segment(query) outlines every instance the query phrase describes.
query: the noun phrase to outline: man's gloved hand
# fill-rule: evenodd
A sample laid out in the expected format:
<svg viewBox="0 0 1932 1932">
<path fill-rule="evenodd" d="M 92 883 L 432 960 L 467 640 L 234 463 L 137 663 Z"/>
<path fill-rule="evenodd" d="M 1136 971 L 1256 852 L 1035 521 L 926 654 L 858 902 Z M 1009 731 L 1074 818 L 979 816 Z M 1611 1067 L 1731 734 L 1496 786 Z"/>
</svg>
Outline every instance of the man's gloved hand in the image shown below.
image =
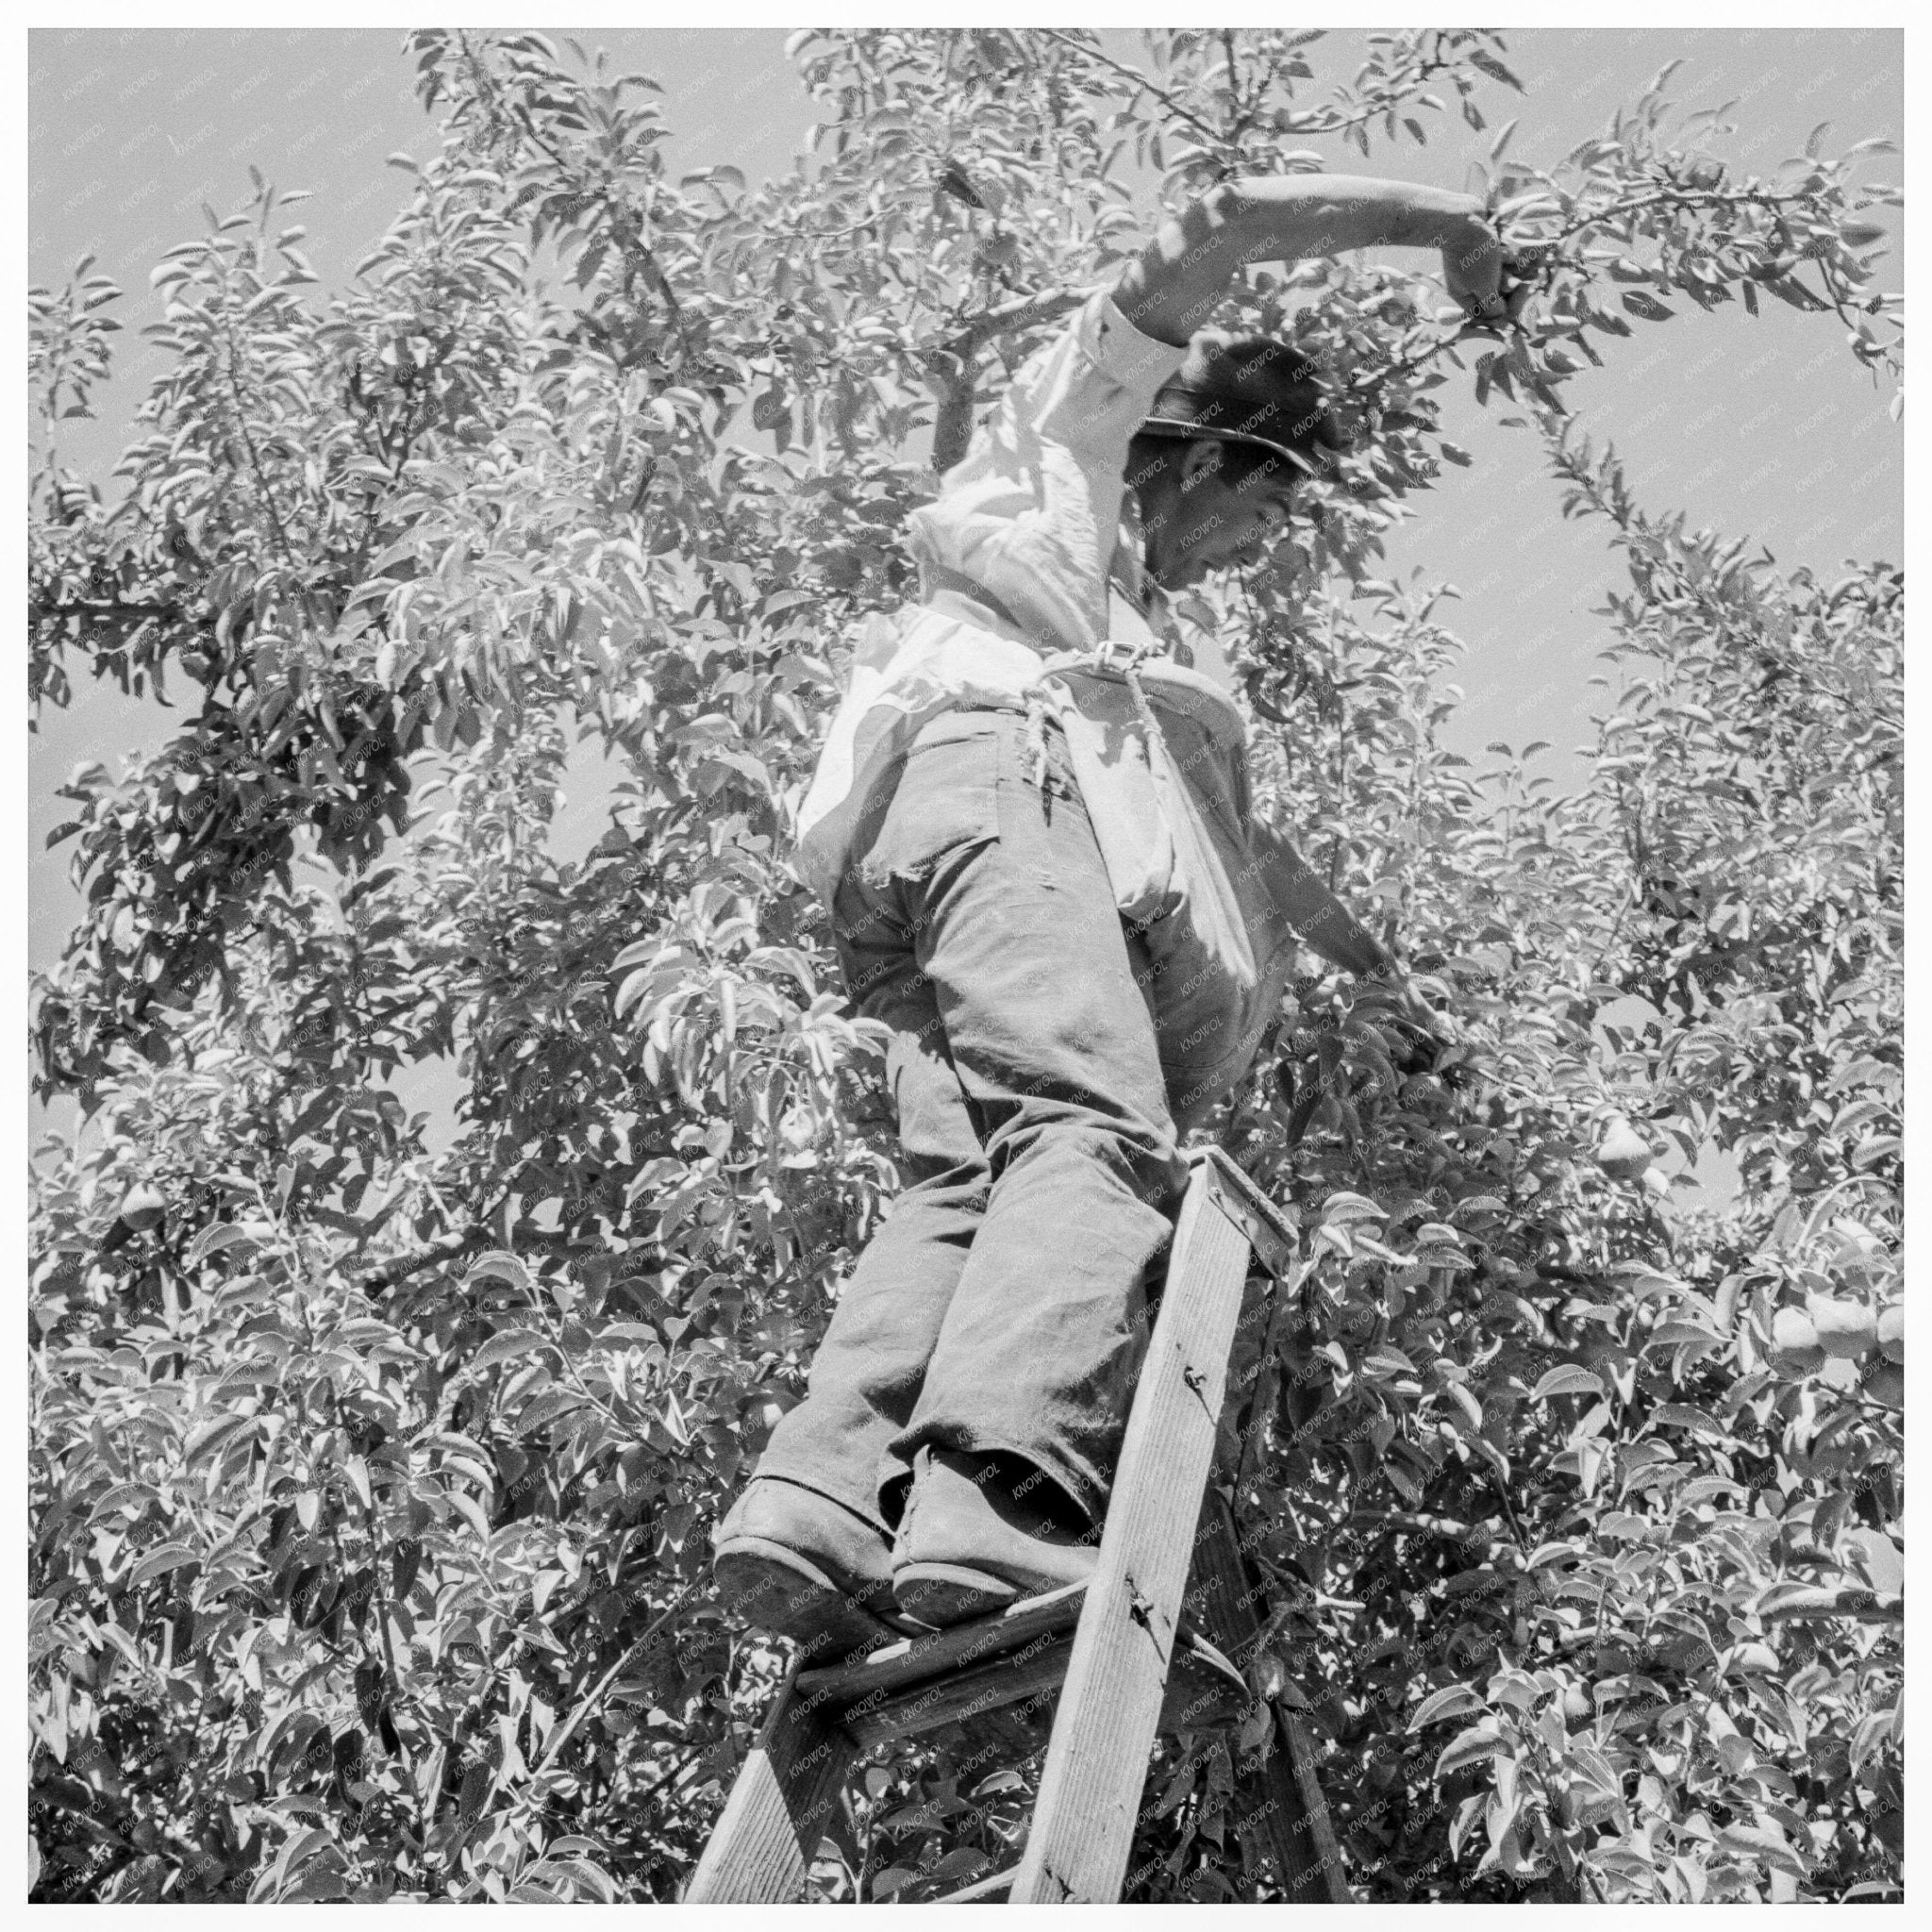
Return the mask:
<svg viewBox="0 0 1932 1932">
<path fill-rule="evenodd" d="M 1390 968 L 1380 975 L 1377 995 L 1371 996 L 1382 1009 L 1375 1017 L 1402 1032 L 1404 1051 L 1391 1058 L 1398 1072 L 1406 1075 L 1436 1072 L 1442 1051 L 1460 1042 L 1458 1031 L 1450 1016 L 1430 1007 L 1400 963 L 1391 961 Z M 1363 1004 L 1362 993 L 1357 991 L 1357 1005 Z"/>
<path fill-rule="evenodd" d="M 1501 321 L 1507 309 L 1501 285 L 1506 255 L 1501 239 L 1489 220 L 1472 218 L 1467 238 L 1442 249 L 1443 276 L 1448 294 L 1473 321 Z"/>
<path fill-rule="evenodd" d="M 1430 1008 L 1412 985 L 1405 982 L 1403 988 L 1403 1016 L 1413 1028 L 1415 1037 L 1405 1071 L 1418 1073 L 1437 1073 L 1441 1055 L 1445 1049 L 1459 1043 L 1459 1031 L 1450 1017 Z"/>
<path fill-rule="evenodd" d="M 1543 280 L 1540 271 L 1547 250 L 1534 243 L 1501 246 L 1495 258 L 1497 271 L 1493 290 L 1472 289 L 1451 271 L 1450 258 L 1445 251 L 1445 281 L 1464 318 L 1465 330 L 1474 334 L 1498 336 L 1520 326 L 1525 305 Z"/>
</svg>

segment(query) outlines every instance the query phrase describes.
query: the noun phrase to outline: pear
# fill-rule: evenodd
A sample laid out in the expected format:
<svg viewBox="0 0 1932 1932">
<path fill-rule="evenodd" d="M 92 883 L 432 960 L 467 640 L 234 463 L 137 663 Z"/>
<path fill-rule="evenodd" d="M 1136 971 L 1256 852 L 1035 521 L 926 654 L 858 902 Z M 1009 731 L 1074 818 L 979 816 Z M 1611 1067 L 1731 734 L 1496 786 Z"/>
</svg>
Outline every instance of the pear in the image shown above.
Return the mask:
<svg viewBox="0 0 1932 1932">
<path fill-rule="evenodd" d="M 785 1412 L 784 1407 L 768 1392 L 755 1393 L 744 1403 L 741 1412 L 741 1420 L 747 1437 L 755 1441 L 768 1441 Z"/>
<path fill-rule="evenodd" d="M 1887 1362 L 1902 1365 L 1904 1358 L 1903 1335 L 1903 1303 L 1894 1303 L 1881 1310 L 1877 1318 L 1876 1337 L 1878 1346 Z"/>
<path fill-rule="evenodd" d="M 1869 1353 L 1877 1342 L 1875 1311 L 1862 1302 L 1813 1293 L 1807 1298 L 1807 1309 L 1819 1345 L 1829 1356 L 1855 1360 Z"/>
<path fill-rule="evenodd" d="M 1884 1406 L 1895 1410 L 1902 1409 L 1905 1391 L 1905 1380 L 1902 1365 L 1881 1358 L 1870 1367 L 1862 1379 L 1861 1386 L 1863 1392 Z"/>
<path fill-rule="evenodd" d="M 1595 1153 L 1596 1163 L 1615 1180 L 1637 1180 L 1655 1160 L 1653 1150 L 1620 1111 L 1609 1116 Z"/>
<path fill-rule="evenodd" d="M 1819 1345 L 1817 1333 L 1809 1317 L 1804 1310 L 1794 1307 L 1782 1307 L 1776 1311 L 1773 1324 L 1772 1360 L 1775 1366 L 1790 1374 L 1807 1374 L 1821 1366 L 1824 1358 L 1824 1351 Z"/>
<path fill-rule="evenodd" d="M 163 1218 L 166 1205 L 164 1197 L 155 1187 L 145 1183 L 138 1183 L 130 1189 L 121 1204 L 119 1213 L 120 1219 L 135 1231 L 146 1231 L 156 1226 Z"/>
</svg>

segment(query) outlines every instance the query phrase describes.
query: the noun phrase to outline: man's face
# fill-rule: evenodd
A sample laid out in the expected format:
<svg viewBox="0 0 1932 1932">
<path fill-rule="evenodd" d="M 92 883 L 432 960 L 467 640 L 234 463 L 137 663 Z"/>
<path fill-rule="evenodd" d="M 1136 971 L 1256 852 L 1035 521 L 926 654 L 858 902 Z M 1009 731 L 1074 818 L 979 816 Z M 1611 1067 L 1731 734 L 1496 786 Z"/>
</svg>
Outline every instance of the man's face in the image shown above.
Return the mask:
<svg viewBox="0 0 1932 1932">
<path fill-rule="evenodd" d="M 1204 440 L 1189 445 L 1181 462 L 1178 478 L 1148 520 L 1154 575 L 1166 590 L 1185 588 L 1219 572 L 1245 567 L 1258 561 L 1288 522 L 1297 472 L 1283 458 L 1278 468 L 1257 472 L 1232 488 L 1221 479 L 1221 445 Z"/>
</svg>

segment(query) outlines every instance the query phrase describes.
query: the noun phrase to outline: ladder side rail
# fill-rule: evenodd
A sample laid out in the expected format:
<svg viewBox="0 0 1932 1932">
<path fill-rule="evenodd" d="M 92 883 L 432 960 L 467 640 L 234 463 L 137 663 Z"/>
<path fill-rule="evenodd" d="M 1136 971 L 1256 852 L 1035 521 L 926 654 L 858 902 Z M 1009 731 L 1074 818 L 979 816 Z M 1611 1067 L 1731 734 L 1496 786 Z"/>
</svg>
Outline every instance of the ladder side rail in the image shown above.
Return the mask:
<svg viewBox="0 0 1932 1932">
<path fill-rule="evenodd" d="M 826 1703 L 797 1695 L 798 1665 L 795 1659 L 758 1740 L 741 1770 L 704 1854 L 683 1895 L 683 1903 L 799 1903 L 805 1899 L 808 1871 L 858 1749 Z"/>
<path fill-rule="evenodd" d="M 1024 1855 L 1008 1896 L 1010 1904 L 1117 1901 L 1124 1876 L 1177 1629 L 1191 1545 L 1211 1463 L 1251 1243 L 1227 1205 L 1230 1187 L 1211 1161 L 1200 1161 L 1181 1209 L 1158 1315 L 1125 1433 L 1100 1550 L 1077 1630 Z"/>
<path fill-rule="evenodd" d="M 1312 1747 L 1298 1715 L 1278 1697 L 1271 1702 L 1274 1731 L 1258 1762 L 1236 1758 L 1236 1802 L 1241 1812 L 1255 1819 L 1257 1834 L 1273 1857 L 1287 1900 L 1292 1903 L 1346 1903 L 1351 1901 L 1326 1806 L 1314 1776 Z M 1196 1544 L 1195 1591 L 1204 1625 L 1219 1647 L 1241 1666 L 1251 1664 L 1264 1624 L 1255 1607 L 1253 1579 L 1241 1552 L 1232 1510 L 1220 1491 L 1210 1485 L 1205 1496 Z"/>
</svg>

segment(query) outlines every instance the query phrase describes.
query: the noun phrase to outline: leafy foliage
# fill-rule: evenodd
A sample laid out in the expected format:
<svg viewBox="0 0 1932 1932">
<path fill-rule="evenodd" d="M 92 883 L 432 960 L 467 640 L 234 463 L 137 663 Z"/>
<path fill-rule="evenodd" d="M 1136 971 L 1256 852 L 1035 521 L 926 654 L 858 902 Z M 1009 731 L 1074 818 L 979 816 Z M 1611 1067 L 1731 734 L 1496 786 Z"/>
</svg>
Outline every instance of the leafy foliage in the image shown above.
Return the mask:
<svg viewBox="0 0 1932 1932">
<path fill-rule="evenodd" d="M 1420 142 L 1450 92 L 1469 126 L 1513 80 L 1494 35 L 1385 35 L 1352 81 L 1321 87 L 1307 33 L 1153 31 L 1133 84 L 1086 33 L 863 30 L 799 34 L 791 52 L 824 113 L 812 157 L 757 190 L 728 167 L 669 180 L 654 83 L 531 35 L 417 31 L 407 45 L 444 141 L 351 289 L 322 305 L 275 188 L 162 260 L 168 351 L 112 506 L 48 457 L 34 495 L 29 598 L 36 696 L 64 704 L 71 663 L 141 695 L 186 680 L 200 708 L 158 757 L 69 784 L 86 915 L 39 994 L 39 1078 L 90 1116 L 34 1174 L 31 1708 L 37 1898 L 675 1898 L 783 1662 L 711 1599 L 706 1536 L 802 1378 L 841 1277 L 897 1186 L 874 1030 L 850 1017 L 787 841 L 854 619 L 911 590 L 895 532 L 975 404 L 1171 205 L 1232 172 L 1318 166 L 1290 137 Z M 1896 365 L 1894 298 L 1869 294 L 1873 189 L 1813 150 L 1772 180 L 1737 180 L 1664 135 L 1666 76 L 1600 138 L 1546 170 L 1491 157 L 1518 300 L 1509 327 L 1464 328 L 1403 268 L 1319 262 L 1253 277 L 1222 320 L 1306 333 L 1362 452 L 1269 572 L 1204 598 L 1256 705 L 1257 795 L 1397 937 L 1454 1043 L 1426 1057 L 1377 989 L 1302 979 L 1253 1078 L 1208 1126 L 1305 1230 L 1303 1279 L 1245 1333 L 1224 1469 L 1264 1592 L 1257 1685 L 1301 1687 L 1353 1885 L 1363 1897 L 1743 1899 L 1895 1895 L 1901 1881 L 1901 576 L 1872 563 L 1827 586 L 1644 508 L 1562 408 L 1562 381 L 1688 298 L 1832 310 L 1874 373 Z M 1455 370 L 1527 414 L 1572 511 L 1599 518 L 1630 566 L 1591 783 L 1568 797 L 1505 746 L 1479 768 L 1441 745 L 1456 644 L 1424 598 L 1371 574 L 1392 501 L 1449 462 L 1436 396 Z M 814 1875 L 824 1896 L 930 1896 L 1002 1857 L 1023 1829 L 1029 1774 L 958 1735 L 871 1763 Z M 1143 1900 L 1273 1895 L 1233 1764 L 1270 1741 L 1265 1708 L 1239 1739 L 1163 1745 L 1134 1862 Z M 67 291 L 31 293 L 31 372 L 48 427 L 104 375 L 112 291 L 82 262 Z M 608 831 L 577 861 L 547 841 L 575 733 L 622 768 Z M 463 1076 L 456 1143 L 435 1151 L 392 1085 L 405 1065 L 449 1056 Z M 1658 1163 L 1732 1155 L 1737 1198 L 1690 1207 Z"/>
</svg>

